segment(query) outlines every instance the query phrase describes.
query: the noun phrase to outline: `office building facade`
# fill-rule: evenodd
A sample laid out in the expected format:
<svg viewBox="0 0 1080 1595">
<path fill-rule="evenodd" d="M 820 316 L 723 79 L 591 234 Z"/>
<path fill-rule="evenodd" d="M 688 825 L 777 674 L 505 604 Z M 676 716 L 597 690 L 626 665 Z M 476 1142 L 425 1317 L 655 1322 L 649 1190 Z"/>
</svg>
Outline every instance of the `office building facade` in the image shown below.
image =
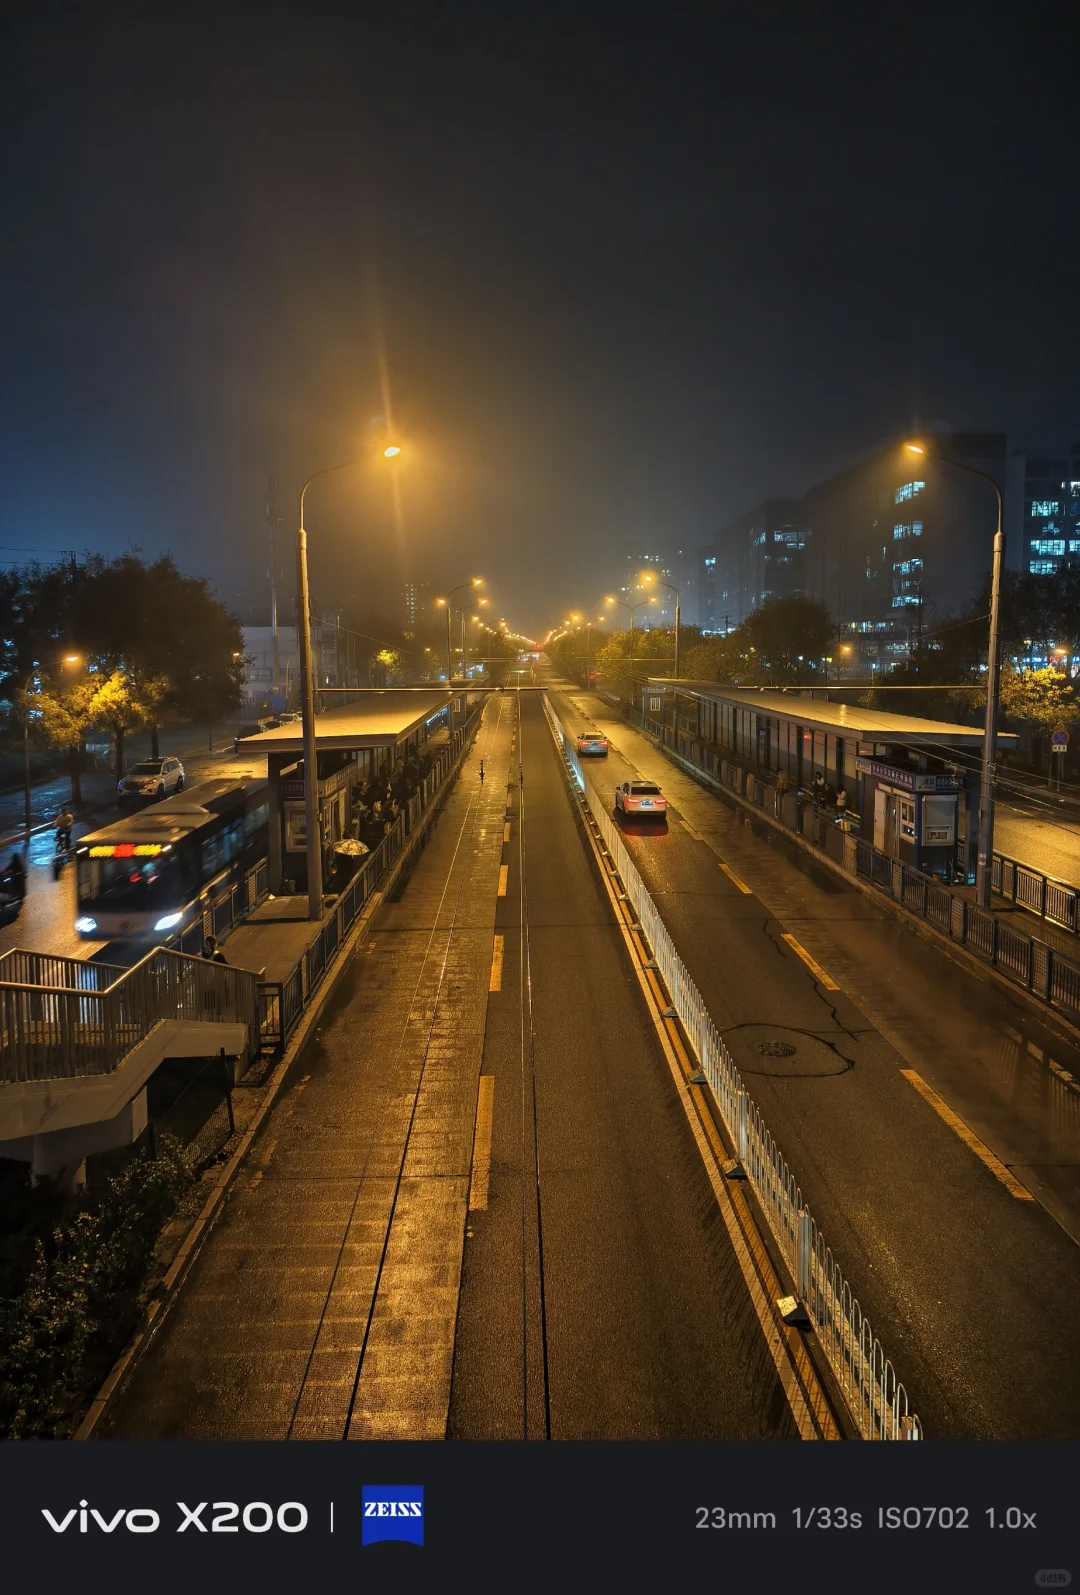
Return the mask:
<svg viewBox="0 0 1080 1595">
<path fill-rule="evenodd" d="M 1069 454 L 1056 458 L 1040 458 L 1018 453 L 1010 455 L 1008 465 L 1007 511 L 1007 553 L 1010 567 L 1037 575 L 1052 575 L 1067 561 L 1080 561 L 1080 446 L 1074 444 Z"/>
<path fill-rule="evenodd" d="M 824 604 L 843 635 L 857 639 L 856 657 L 880 667 L 904 657 L 928 629 L 931 617 L 959 612 L 975 597 L 990 567 L 996 510 L 992 488 L 969 471 L 984 472 L 1005 491 L 1007 472 L 1004 434 L 928 434 L 928 456 L 915 456 L 898 443 L 811 488 L 801 500 L 767 500 L 721 530 L 713 552 L 716 560 L 714 611 L 721 631 L 773 598 L 803 596 Z M 960 471 L 930 456 L 939 454 L 969 469 Z"/>
</svg>

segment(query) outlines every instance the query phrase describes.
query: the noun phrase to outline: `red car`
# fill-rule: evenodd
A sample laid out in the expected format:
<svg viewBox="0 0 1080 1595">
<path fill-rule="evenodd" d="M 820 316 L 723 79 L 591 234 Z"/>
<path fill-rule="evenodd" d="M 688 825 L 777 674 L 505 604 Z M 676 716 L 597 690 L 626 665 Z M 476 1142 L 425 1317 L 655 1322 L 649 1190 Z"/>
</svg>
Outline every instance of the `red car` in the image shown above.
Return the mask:
<svg viewBox="0 0 1080 1595">
<path fill-rule="evenodd" d="M 651 783 L 638 781 L 632 782 L 627 781 L 615 789 L 615 808 L 617 812 L 621 809 L 624 814 L 642 817 L 666 818 L 667 801 L 658 786 Z"/>
</svg>

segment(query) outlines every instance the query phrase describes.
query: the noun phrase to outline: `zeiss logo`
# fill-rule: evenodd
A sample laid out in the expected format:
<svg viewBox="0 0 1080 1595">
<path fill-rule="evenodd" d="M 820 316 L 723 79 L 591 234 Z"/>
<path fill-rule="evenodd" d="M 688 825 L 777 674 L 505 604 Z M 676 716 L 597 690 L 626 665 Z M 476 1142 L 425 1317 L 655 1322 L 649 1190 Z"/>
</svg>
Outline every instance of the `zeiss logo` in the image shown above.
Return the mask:
<svg viewBox="0 0 1080 1595">
<path fill-rule="evenodd" d="M 424 1521 L 423 1486 L 364 1486 L 363 1491 L 363 1546 L 383 1540 L 396 1540 L 410 1542 L 422 1546 L 424 1542 Z"/>
</svg>

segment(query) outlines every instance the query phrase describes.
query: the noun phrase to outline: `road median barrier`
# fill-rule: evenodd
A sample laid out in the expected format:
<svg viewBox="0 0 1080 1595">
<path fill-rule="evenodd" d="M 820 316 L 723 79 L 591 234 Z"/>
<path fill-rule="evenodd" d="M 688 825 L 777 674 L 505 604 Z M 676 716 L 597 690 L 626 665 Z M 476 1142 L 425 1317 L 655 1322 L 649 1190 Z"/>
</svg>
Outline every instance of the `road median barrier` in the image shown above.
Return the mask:
<svg viewBox="0 0 1080 1595">
<path fill-rule="evenodd" d="M 708 1086 L 738 1161 L 738 1175 L 748 1182 L 794 1287 L 794 1294 L 780 1297 L 773 1304 L 786 1326 L 811 1328 L 861 1438 L 881 1440 L 923 1439 L 921 1420 L 910 1409 L 908 1394 L 803 1201 L 801 1190 L 772 1138 L 676 949 L 671 937 L 622 840 L 604 794 L 599 791 L 577 757 L 574 736 L 564 727 L 546 693 L 543 700 L 548 723 L 575 785 L 604 844 L 623 888 L 618 900 L 630 905 L 640 924 L 669 997 L 664 1015 L 677 1019 Z"/>
</svg>

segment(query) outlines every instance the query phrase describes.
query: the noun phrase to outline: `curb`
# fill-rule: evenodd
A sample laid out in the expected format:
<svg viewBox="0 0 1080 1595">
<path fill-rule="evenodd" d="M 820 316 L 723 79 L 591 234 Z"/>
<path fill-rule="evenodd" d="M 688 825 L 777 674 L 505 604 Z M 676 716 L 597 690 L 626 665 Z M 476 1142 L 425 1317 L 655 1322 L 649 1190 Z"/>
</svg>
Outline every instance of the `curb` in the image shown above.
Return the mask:
<svg viewBox="0 0 1080 1595">
<path fill-rule="evenodd" d="M 265 1097 L 218 1178 L 148 1306 L 145 1322 L 113 1365 L 71 1439 L 89 1441 L 110 1404 L 159 1329 L 217 1215 L 224 1198 L 257 1133 L 277 1099 L 294 1062 L 301 1053 L 326 1006 L 370 932 L 378 912 L 418 852 L 440 811 L 479 729 L 479 716 L 473 734 L 463 746 L 456 771 L 445 780 L 435 803 L 385 877 L 381 889 L 372 894 L 288 1042 L 284 1054 L 269 1077 Z"/>
</svg>

